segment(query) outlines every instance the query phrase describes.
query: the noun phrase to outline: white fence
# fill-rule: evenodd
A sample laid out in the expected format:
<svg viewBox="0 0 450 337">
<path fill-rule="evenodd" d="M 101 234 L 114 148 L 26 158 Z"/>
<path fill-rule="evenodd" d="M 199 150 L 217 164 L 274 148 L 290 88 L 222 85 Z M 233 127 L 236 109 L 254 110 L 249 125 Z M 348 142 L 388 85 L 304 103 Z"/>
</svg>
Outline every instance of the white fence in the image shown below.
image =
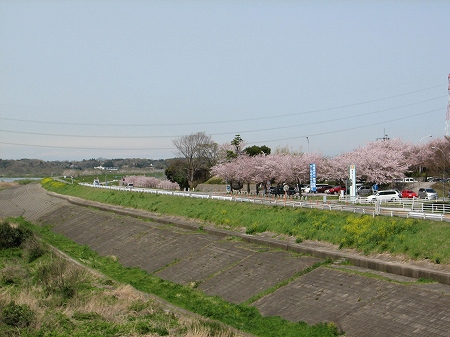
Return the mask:
<svg viewBox="0 0 450 337">
<path fill-rule="evenodd" d="M 323 201 L 302 199 L 287 199 L 274 197 L 249 196 L 243 197 L 239 196 L 202 194 L 197 192 L 187 192 L 142 188 L 130 188 L 118 186 L 112 186 L 96 185 L 85 183 L 80 183 L 80 185 L 98 188 L 122 191 L 158 194 L 205 199 L 209 199 L 240 202 L 245 202 L 289 207 L 312 208 L 324 210 L 329 210 L 344 211 L 362 214 L 396 216 L 427 219 L 441 220 L 445 220 L 445 214 L 450 214 L 450 205 L 437 203 L 421 199 L 402 199 L 392 202 L 373 203 L 368 201 L 367 198 L 358 197 L 352 199 L 348 196 L 340 197 L 339 201 L 327 202 L 325 197 Z"/>
</svg>

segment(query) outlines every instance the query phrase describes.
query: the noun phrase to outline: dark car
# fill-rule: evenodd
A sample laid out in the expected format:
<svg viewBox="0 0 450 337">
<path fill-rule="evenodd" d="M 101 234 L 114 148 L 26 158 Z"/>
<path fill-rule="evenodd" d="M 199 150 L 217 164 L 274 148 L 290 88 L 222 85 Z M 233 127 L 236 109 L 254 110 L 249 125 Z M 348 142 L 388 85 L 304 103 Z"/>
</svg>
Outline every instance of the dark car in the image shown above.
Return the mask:
<svg viewBox="0 0 450 337">
<path fill-rule="evenodd" d="M 368 196 L 372 194 L 372 187 L 370 186 L 363 186 L 365 185 L 358 187 L 357 192 L 358 195 L 361 196 Z"/>
<path fill-rule="evenodd" d="M 284 195 L 285 193 L 284 189 L 284 185 L 283 185 L 279 184 L 281 185 L 271 186 L 269 189 L 269 193 L 273 195 Z M 297 192 L 297 190 L 295 186 L 293 186 L 289 185 L 288 194 L 289 195 L 295 195 Z"/>
<path fill-rule="evenodd" d="M 317 186 L 316 191 L 316 193 L 325 193 L 325 191 L 331 188 L 333 188 L 333 186 L 329 185 L 319 185 L 321 186 Z"/>
</svg>

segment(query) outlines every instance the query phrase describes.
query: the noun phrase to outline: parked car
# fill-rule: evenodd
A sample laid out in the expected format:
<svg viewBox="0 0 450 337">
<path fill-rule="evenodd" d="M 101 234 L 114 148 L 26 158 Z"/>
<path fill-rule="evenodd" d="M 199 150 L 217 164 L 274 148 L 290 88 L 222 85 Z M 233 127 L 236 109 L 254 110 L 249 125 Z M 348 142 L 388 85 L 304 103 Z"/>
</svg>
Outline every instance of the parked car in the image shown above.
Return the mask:
<svg viewBox="0 0 450 337">
<path fill-rule="evenodd" d="M 397 183 L 412 183 L 419 182 L 414 178 L 410 177 L 406 177 L 404 178 L 400 178 L 394 179 L 394 182 Z"/>
<path fill-rule="evenodd" d="M 365 185 L 358 187 L 356 193 L 360 196 L 368 196 L 372 194 L 372 187 L 370 186 L 363 186 Z"/>
<path fill-rule="evenodd" d="M 396 201 L 400 199 L 401 199 L 401 193 L 397 190 L 391 189 L 393 190 L 387 190 L 379 191 L 373 195 L 371 195 L 367 198 L 368 202 L 377 202 L 375 201 L 381 202 Z"/>
<path fill-rule="evenodd" d="M 338 194 L 342 192 L 340 191 L 344 191 L 345 194 L 346 188 L 347 187 L 341 186 L 335 186 L 329 189 L 325 190 L 325 193 L 330 194 Z"/>
<path fill-rule="evenodd" d="M 327 189 L 331 188 L 332 186 L 328 184 L 316 184 L 316 192 L 321 193 L 322 193 Z M 302 192 L 305 193 L 312 193 L 310 184 L 305 186 L 306 187 L 302 187 Z"/>
<path fill-rule="evenodd" d="M 301 192 L 304 193 L 310 193 L 310 185 L 305 185 L 301 187 Z"/>
<path fill-rule="evenodd" d="M 316 188 L 316 193 L 323 193 L 327 190 L 333 187 L 334 186 L 328 185 L 317 185 Z"/>
<path fill-rule="evenodd" d="M 402 198 L 417 198 L 418 196 L 419 195 L 415 192 L 411 190 L 402 190 L 401 193 Z"/>
<path fill-rule="evenodd" d="M 275 195 L 284 195 L 284 186 L 280 184 L 280 185 L 275 186 L 271 186 L 269 189 L 269 193 Z M 297 192 L 297 190 L 295 186 L 289 186 L 288 195 L 295 195 Z"/>
<path fill-rule="evenodd" d="M 438 199 L 438 195 L 436 191 L 432 188 L 420 188 L 418 192 L 418 197 L 424 199 L 432 200 L 436 200 Z"/>
</svg>

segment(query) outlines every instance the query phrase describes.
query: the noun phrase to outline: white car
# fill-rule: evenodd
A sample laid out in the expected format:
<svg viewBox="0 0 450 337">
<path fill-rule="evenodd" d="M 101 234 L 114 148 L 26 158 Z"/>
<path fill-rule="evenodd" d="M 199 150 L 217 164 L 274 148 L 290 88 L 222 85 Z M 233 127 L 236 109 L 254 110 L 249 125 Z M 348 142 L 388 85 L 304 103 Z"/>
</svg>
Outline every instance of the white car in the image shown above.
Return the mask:
<svg viewBox="0 0 450 337">
<path fill-rule="evenodd" d="M 310 193 L 310 185 L 306 185 L 306 186 L 301 187 L 301 192 L 304 193 Z"/>
<path fill-rule="evenodd" d="M 378 191 L 376 194 L 368 196 L 367 199 L 368 202 L 377 202 L 375 201 L 381 202 L 396 201 L 401 199 L 401 195 L 399 191 L 397 190 L 385 190 L 381 191 Z"/>
</svg>

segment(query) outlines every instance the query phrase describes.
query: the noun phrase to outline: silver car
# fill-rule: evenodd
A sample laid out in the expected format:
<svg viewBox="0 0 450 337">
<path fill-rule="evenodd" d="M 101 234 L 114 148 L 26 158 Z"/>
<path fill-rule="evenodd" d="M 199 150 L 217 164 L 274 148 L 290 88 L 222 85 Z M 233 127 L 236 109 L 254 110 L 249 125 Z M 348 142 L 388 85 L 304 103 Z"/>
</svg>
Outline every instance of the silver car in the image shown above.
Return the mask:
<svg viewBox="0 0 450 337">
<path fill-rule="evenodd" d="M 418 194 L 419 198 L 431 200 L 436 200 L 438 199 L 438 195 L 436 191 L 432 188 L 420 188 L 418 192 Z"/>
</svg>

